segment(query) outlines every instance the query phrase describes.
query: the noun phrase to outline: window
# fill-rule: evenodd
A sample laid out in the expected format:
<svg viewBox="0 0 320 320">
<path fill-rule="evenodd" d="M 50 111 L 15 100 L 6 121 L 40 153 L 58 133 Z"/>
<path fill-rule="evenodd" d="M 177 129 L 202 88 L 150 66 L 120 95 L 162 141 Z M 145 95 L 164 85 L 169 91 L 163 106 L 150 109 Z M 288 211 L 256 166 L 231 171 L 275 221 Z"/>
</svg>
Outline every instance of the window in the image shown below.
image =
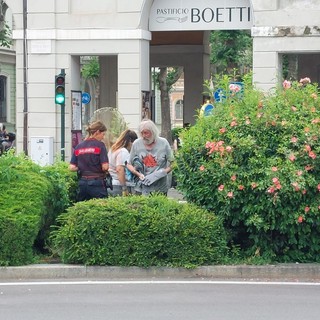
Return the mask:
<svg viewBox="0 0 320 320">
<path fill-rule="evenodd" d="M 1 75 L 0 78 L 0 122 L 7 122 L 7 82 L 7 77 Z"/>
<path fill-rule="evenodd" d="M 178 100 L 175 104 L 175 119 L 183 119 L 183 100 L 179 99 L 181 100 Z"/>
</svg>

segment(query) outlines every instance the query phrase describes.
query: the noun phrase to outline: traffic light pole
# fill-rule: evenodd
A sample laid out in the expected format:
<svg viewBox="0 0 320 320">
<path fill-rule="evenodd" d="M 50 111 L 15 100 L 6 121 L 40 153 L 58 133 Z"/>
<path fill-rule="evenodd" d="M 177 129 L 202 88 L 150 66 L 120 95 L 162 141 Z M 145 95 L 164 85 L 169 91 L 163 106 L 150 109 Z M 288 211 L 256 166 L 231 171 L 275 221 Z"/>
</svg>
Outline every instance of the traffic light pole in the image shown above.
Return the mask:
<svg viewBox="0 0 320 320">
<path fill-rule="evenodd" d="M 65 161 L 65 104 L 62 104 L 61 107 L 61 160 L 64 161 Z"/>
<path fill-rule="evenodd" d="M 65 161 L 65 103 L 64 101 L 61 105 L 61 160 L 64 161 Z M 65 76 L 65 69 L 61 69 L 61 73 L 60 73 L 64 78 Z"/>
</svg>

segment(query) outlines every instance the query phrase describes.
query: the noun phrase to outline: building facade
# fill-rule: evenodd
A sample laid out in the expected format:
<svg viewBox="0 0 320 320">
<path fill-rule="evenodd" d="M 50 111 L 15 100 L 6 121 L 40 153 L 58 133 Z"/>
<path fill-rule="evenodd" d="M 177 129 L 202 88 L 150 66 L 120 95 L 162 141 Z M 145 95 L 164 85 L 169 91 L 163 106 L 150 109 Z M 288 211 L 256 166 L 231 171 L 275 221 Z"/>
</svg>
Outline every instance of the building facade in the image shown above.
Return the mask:
<svg viewBox="0 0 320 320">
<path fill-rule="evenodd" d="M 130 128 L 136 129 L 142 117 L 142 107 L 152 91 L 150 77 L 152 67 L 163 66 L 184 66 L 184 76 L 183 122 L 194 123 L 194 116 L 203 101 L 203 81 L 210 78 L 209 69 L 209 30 L 246 29 L 251 30 L 253 38 L 253 69 L 254 81 L 258 88 L 268 91 L 282 81 L 282 57 L 286 54 L 295 54 L 300 66 L 305 65 L 298 73 L 310 77 L 312 81 L 318 81 L 320 69 L 320 4 L 318 0 L 197 0 L 137 0 L 133 1 L 117 0 L 92 0 L 88 2 L 80 0 L 5 0 L 12 13 L 13 19 L 13 36 L 16 54 L 16 113 L 17 151 L 30 152 L 32 137 L 51 137 L 53 141 L 53 154 L 60 154 L 61 148 L 62 130 L 65 135 L 65 153 L 67 161 L 71 154 L 72 144 L 71 139 L 74 128 L 74 118 L 78 112 L 73 103 L 75 94 L 81 90 L 80 69 L 82 56 L 98 56 L 100 64 L 99 102 L 96 106 L 87 105 L 86 108 L 116 107 L 121 112 Z M 66 95 L 65 118 L 62 119 L 61 109 L 54 101 L 54 79 L 62 68 L 66 73 Z"/>
</svg>

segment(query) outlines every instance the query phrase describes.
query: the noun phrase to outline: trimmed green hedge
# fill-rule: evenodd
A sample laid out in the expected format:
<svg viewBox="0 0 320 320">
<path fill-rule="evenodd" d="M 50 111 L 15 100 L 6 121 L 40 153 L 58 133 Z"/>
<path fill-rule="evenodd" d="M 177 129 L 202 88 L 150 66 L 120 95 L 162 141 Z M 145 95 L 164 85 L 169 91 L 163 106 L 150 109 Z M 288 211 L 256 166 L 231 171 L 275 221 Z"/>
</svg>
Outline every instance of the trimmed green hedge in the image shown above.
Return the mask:
<svg viewBox="0 0 320 320">
<path fill-rule="evenodd" d="M 182 204 L 162 196 L 158 195 L 150 197 L 132 196 L 93 200 L 78 203 L 68 209 L 66 213 L 58 218 L 61 226 L 52 233 L 53 247 L 65 263 L 78 263 L 90 265 L 138 266 L 142 267 L 155 266 L 179 266 L 190 267 L 198 265 L 223 263 L 226 259 L 227 253 L 226 236 L 220 220 L 214 214 L 190 204 Z"/>
<path fill-rule="evenodd" d="M 23 155 L 15 156 L 14 154 L 8 153 L 0 157 L 0 186 L 1 190 L 0 205 L 0 265 L 18 265 L 27 264 L 33 262 L 35 250 L 43 250 L 47 240 L 50 225 L 54 223 L 56 216 L 63 211 L 70 203 L 68 192 L 68 188 L 72 186 L 73 178 L 68 171 L 66 164 L 59 163 L 54 166 L 42 168 Z"/>
</svg>

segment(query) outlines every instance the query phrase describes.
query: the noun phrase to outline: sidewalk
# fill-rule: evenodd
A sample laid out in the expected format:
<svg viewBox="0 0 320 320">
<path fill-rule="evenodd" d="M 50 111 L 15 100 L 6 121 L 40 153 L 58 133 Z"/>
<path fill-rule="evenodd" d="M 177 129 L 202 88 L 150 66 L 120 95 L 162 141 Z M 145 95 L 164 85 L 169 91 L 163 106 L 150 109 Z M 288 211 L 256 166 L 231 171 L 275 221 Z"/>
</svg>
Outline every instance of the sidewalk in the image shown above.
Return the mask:
<svg viewBox="0 0 320 320">
<path fill-rule="evenodd" d="M 174 188 L 170 188 L 168 191 L 168 198 L 176 199 L 180 201 L 183 201 L 183 196 L 178 190 Z"/>
<path fill-rule="evenodd" d="M 118 267 L 96 266 L 69 265 L 59 264 L 36 264 L 34 265 L 15 267 L 0 267 L 0 281 L 49 280 L 90 280 L 162 280 L 216 280 L 220 281 L 224 280 L 269 281 L 311 282 L 320 282 L 320 264 L 286 264 L 259 266 L 246 265 L 226 266 L 204 266 L 193 269 L 158 267 L 143 268 L 135 267 Z"/>
</svg>

